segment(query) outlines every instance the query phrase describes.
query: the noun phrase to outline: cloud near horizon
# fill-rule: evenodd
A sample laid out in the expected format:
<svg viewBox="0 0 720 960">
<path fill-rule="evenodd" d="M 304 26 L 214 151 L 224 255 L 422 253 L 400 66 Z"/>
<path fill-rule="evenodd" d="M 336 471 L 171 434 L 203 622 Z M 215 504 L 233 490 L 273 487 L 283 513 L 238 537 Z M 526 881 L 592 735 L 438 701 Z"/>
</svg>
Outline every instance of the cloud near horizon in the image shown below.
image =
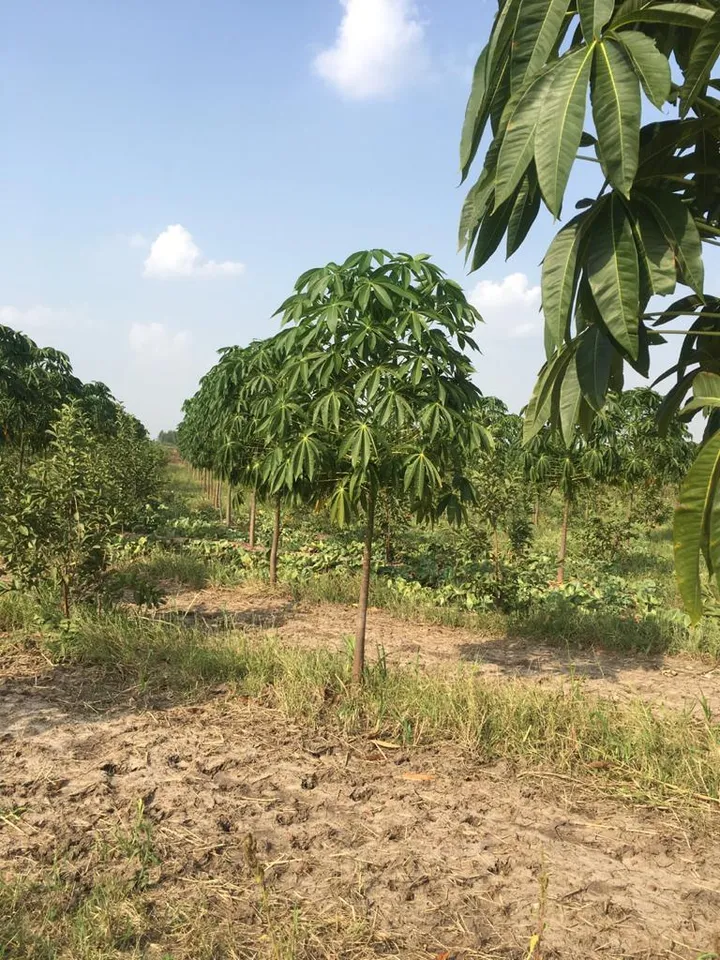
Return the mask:
<svg viewBox="0 0 720 960">
<path fill-rule="evenodd" d="M 245 268 L 244 264 L 236 261 L 225 261 L 219 262 L 208 259 L 204 256 L 187 229 L 180 224 L 169 225 L 151 244 L 149 255 L 145 261 L 143 276 L 151 278 L 160 278 L 202 276 L 228 276 L 241 274 Z"/>
<path fill-rule="evenodd" d="M 27 308 L 21 308 L 11 305 L 0 306 L 0 324 L 22 331 L 29 330 L 48 330 L 63 327 L 75 326 L 76 317 L 69 310 L 62 308 L 56 308 L 40 305 L 34 305 Z"/>
<path fill-rule="evenodd" d="M 542 334 L 543 323 L 540 311 L 541 297 L 541 289 L 539 285 L 530 286 L 528 276 L 519 272 L 508 275 L 498 282 L 485 280 L 479 281 L 468 295 L 468 299 L 478 310 L 492 332 L 501 334 L 504 338 L 513 339 L 530 337 Z"/>
<path fill-rule="evenodd" d="M 340 0 L 344 13 L 333 45 L 318 54 L 313 63 L 314 71 L 346 98 L 357 100 L 388 97 L 414 82 L 426 72 L 429 62 L 425 41 L 425 28 L 418 19 L 417 8 L 411 0 Z"/>
<path fill-rule="evenodd" d="M 192 340 L 191 334 L 185 330 L 174 332 L 170 331 L 165 325 L 157 322 L 152 322 L 147 324 L 133 323 L 129 332 L 129 345 L 134 354 L 141 360 L 154 360 L 161 357 L 175 360 L 184 358 L 188 356 Z"/>
</svg>

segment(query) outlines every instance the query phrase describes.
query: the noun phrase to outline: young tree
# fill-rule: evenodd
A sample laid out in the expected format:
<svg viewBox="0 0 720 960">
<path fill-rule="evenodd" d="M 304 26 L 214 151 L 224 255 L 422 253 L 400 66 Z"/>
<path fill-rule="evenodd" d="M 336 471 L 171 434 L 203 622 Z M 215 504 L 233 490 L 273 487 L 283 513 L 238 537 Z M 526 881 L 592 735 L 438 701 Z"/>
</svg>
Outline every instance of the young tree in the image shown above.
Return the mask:
<svg viewBox="0 0 720 960">
<path fill-rule="evenodd" d="M 286 359 L 281 399 L 275 410 L 291 410 L 310 401 L 310 418 L 287 453 L 286 487 L 303 480 L 321 497 L 329 498 L 332 518 L 342 525 L 357 511 L 365 515 L 365 536 L 352 677 L 358 682 L 363 675 L 366 626 L 376 508 L 380 495 L 401 498 L 419 521 L 432 521 L 443 515 L 459 523 L 474 493 L 466 475 L 468 458 L 489 444 L 488 434 L 471 415 L 480 395 L 471 379 L 472 367 L 463 350 L 474 345 L 470 335 L 480 318 L 457 284 L 451 281 L 426 256 L 392 255 L 383 249 L 354 253 L 343 264 L 332 263 L 300 275 L 293 294 L 279 308 L 286 326 L 280 338 Z"/>
<path fill-rule="evenodd" d="M 498 8 L 488 41 L 477 62 L 461 140 L 461 169 L 466 178 L 490 120 L 491 136 L 480 176 L 468 194 L 461 217 L 460 238 L 475 270 L 485 262 L 506 236 L 508 256 L 522 245 L 543 203 L 555 218 L 568 206 L 567 188 L 576 158 L 597 163 L 597 194 L 577 199 L 578 212 L 558 231 L 543 261 L 542 292 L 547 357 L 526 412 L 526 436 L 531 439 L 549 419 L 571 443 L 575 422 L 589 435 L 594 414 L 602 408 L 609 390 L 621 391 L 625 362 L 647 377 L 650 347 L 677 333 L 684 338 L 677 365 L 667 373 L 678 378 L 658 416 L 662 427 L 692 387 L 695 396 L 685 408 L 687 416 L 702 408 L 720 410 L 719 299 L 705 295 L 702 242 L 716 243 L 720 197 L 720 101 L 713 76 L 720 50 L 720 11 L 715 3 L 698 0 L 669 4 L 656 0 L 589 0 L 570 5 L 566 0 L 507 0 Z M 676 565 L 685 605 L 694 618 L 702 611 L 698 561 L 705 541 L 720 542 L 713 505 L 720 478 L 720 416 L 709 418 L 711 435 L 684 483 L 676 524 Z M 660 314 L 649 308 L 652 296 L 671 296 L 679 282 L 692 290 Z M 692 318 L 691 334 L 665 326 L 682 315 Z M 583 130 L 589 94 L 594 133 Z M 643 124 L 653 106 L 665 112 Z M 678 83 L 671 77 L 671 59 L 678 70 Z"/>
</svg>

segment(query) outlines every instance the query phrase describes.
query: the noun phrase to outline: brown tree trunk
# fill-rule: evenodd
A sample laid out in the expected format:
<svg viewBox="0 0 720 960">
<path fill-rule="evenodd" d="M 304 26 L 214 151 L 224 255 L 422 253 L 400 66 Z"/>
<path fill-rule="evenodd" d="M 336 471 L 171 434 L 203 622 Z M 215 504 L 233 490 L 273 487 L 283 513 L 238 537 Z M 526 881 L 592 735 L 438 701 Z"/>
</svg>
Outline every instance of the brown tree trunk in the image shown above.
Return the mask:
<svg viewBox="0 0 720 960">
<path fill-rule="evenodd" d="M 249 514 L 249 522 L 248 543 L 250 548 L 255 548 L 256 516 L 256 492 L 253 488 L 250 499 Z"/>
<path fill-rule="evenodd" d="M 218 478 L 215 483 L 214 492 L 214 502 L 216 509 L 221 510 L 221 499 L 222 481 Z"/>
<path fill-rule="evenodd" d="M 570 509 L 570 502 L 567 497 L 564 502 L 563 515 L 561 530 L 558 558 L 557 583 L 564 583 L 565 562 L 567 549 L 567 541 L 568 525 Z"/>
<path fill-rule="evenodd" d="M 536 494 L 535 501 L 533 519 L 533 523 L 536 527 L 539 525 L 540 515 L 540 498 L 539 494 Z"/>
<path fill-rule="evenodd" d="M 278 497 L 275 504 L 274 515 L 273 531 L 270 555 L 270 570 L 269 574 L 270 580 L 270 584 L 274 586 L 277 582 L 277 568 L 279 545 L 281 529 L 281 499 Z"/>
<path fill-rule="evenodd" d="M 360 683 L 363 679 L 365 656 L 365 640 L 372 554 L 372 544 L 374 528 L 375 500 L 375 492 L 370 490 L 368 496 L 365 539 L 364 543 L 363 562 L 357 621 L 352 672 L 353 682 Z"/>
<path fill-rule="evenodd" d="M 228 479 L 226 497 L 226 514 L 225 518 L 226 526 L 230 527 L 232 522 L 232 485 Z"/>
</svg>

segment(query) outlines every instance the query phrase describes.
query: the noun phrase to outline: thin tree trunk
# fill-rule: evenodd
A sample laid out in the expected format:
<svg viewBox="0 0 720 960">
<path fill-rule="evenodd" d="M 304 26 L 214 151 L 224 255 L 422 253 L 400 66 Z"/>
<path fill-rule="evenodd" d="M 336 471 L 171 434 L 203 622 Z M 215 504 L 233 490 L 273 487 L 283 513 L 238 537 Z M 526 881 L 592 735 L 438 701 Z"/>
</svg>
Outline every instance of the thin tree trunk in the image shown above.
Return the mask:
<svg viewBox="0 0 720 960">
<path fill-rule="evenodd" d="M 372 556 L 372 545 L 374 529 L 375 501 L 375 492 L 371 489 L 368 495 L 366 527 L 363 556 L 363 562 L 353 661 L 352 674 L 353 681 L 359 684 L 362 680 L 364 671 L 366 626 Z"/>
<path fill-rule="evenodd" d="M 225 519 L 226 523 L 226 526 L 230 527 L 232 522 L 232 485 L 228 479 L 227 487 L 226 504 L 226 515 Z"/>
<path fill-rule="evenodd" d="M 540 497 L 539 493 L 537 493 L 535 499 L 533 522 L 536 528 L 539 524 L 540 516 Z"/>
<path fill-rule="evenodd" d="M 221 498 L 222 482 L 219 477 L 215 483 L 214 496 L 214 501 L 216 509 L 221 510 Z"/>
<path fill-rule="evenodd" d="M 557 583 L 564 583 L 565 562 L 567 549 L 567 541 L 568 525 L 570 509 L 570 501 L 567 497 L 564 502 L 563 514 L 558 558 Z"/>
<path fill-rule="evenodd" d="M 69 593 L 69 589 L 67 583 L 63 578 L 62 583 L 62 596 L 64 615 L 66 620 L 70 620 L 70 612 Z"/>
<path fill-rule="evenodd" d="M 274 586 L 277 582 L 277 568 L 279 545 L 281 530 L 281 499 L 278 497 L 275 504 L 274 515 L 273 531 L 270 555 L 270 570 L 269 574 L 270 580 L 270 584 Z"/>
<path fill-rule="evenodd" d="M 390 499 L 388 495 L 385 504 L 385 560 L 386 564 L 391 564 L 393 560 L 393 552 L 391 530 L 391 510 Z"/>
<path fill-rule="evenodd" d="M 256 515 L 256 491 L 254 488 L 250 496 L 249 518 L 249 523 L 248 542 L 251 549 L 255 547 Z"/>
</svg>

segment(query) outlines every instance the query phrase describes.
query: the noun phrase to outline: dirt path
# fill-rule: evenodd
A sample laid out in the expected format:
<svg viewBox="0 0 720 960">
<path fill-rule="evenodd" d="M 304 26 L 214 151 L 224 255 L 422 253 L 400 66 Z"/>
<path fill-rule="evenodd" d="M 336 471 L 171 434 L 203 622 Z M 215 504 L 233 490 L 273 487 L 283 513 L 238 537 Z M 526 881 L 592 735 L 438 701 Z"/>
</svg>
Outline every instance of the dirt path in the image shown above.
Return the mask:
<svg viewBox="0 0 720 960">
<path fill-rule="evenodd" d="M 207 890 L 216 929 L 256 925 L 257 885 L 247 867 L 247 835 L 254 837 L 269 889 L 304 916 L 319 912 L 348 920 L 333 927 L 343 935 L 363 921 L 370 931 L 366 945 L 343 950 L 328 939 L 302 957 L 365 960 L 372 957 L 433 958 L 445 951 L 461 960 L 478 957 L 524 958 L 536 926 L 541 877 L 548 877 L 544 958 L 695 958 L 704 951 L 717 950 L 720 938 L 720 840 L 656 811 L 639 811 L 589 797 L 567 779 L 518 774 L 502 765 L 477 766 L 450 746 L 407 754 L 365 741 L 343 744 L 304 731 L 272 711 L 219 694 L 205 704 L 139 712 L 116 690 L 113 711 L 104 710 L 97 676 L 53 670 L 41 661 L 25 668 L 25 676 L 0 677 L 0 805 L 25 811 L 15 822 L 0 818 L 0 875 L 8 876 L 58 862 L 85 877 L 91 840 L 132 819 L 140 797 L 164 855 L 145 895 L 158 904 L 182 904 L 198 890 Z M 149 958 L 173 947 L 173 957 L 191 958 L 162 940 L 147 947 Z M 213 953 L 216 957 L 265 956 L 248 951 Z M 81 706 L 88 698 L 96 701 L 92 711 Z"/>
<path fill-rule="evenodd" d="M 487 636 L 468 630 L 404 621 L 374 607 L 369 614 L 367 640 L 370 658 L 380 646 L 391 662 L 416 662 L 425 666 L 471 663 L 484 674 L 546 683 L 573 677 L 582 679 L 591 691 L 605 697 L 620 699 L 639 698 L 676 709 L 697 709 L 701 698 L 705 698 L 713 712 L 720 712 L 720 667 L 697 658 L 571 650 L 507 636 Z M 226 614 L 242 627 L 269 630 L 293 644 L 345 649 L 345 638 L 355 635 L 355 611 L 352 607 L 328 604 L 314 606 L 295 602 L 279 594 L 242 586 L 231 588 L 181 592 L 169 600 L 169 609 L 210 619 Z"/>
</svg>

